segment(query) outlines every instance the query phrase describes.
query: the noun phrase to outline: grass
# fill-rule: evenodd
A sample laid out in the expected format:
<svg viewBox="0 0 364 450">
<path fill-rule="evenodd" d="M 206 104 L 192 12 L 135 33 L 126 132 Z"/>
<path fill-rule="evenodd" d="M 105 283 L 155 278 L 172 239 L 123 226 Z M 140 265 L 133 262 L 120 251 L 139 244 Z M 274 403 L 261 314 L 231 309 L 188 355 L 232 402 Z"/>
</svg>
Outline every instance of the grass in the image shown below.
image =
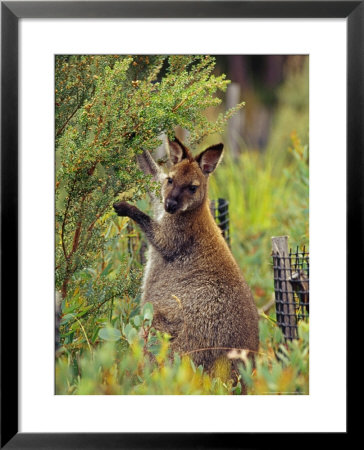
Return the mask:
<svg viewBox="0 0 364 450">
<path fill-rule="evenodd" d="M 233 160 L 228 151 L 223 161 L 210 181 L 210 198 L 224 198 L 229 201 L 230 229 L 232 251 L 248 282 L 253 290 L 258 306 L 262 306 L 270 300 L 273 292 L 271 261 L 271 236 L 287 235 L 291 237 L 290 243 L 292 247 L 308 244 L 308 186 L 303 186 L 300 177 L 301 166 L 306 164 L 304 160 L 291 156 L 298 154 L 303 148 L 298 138 L 293 134 L 291 148 L 286 148 L 284 159 L 280 154 L 275 165 L 276 158 L 272 151 L 266 154 L 258 151 L 247 151 L 241 154 L 238 159 Z"/>
</svg>

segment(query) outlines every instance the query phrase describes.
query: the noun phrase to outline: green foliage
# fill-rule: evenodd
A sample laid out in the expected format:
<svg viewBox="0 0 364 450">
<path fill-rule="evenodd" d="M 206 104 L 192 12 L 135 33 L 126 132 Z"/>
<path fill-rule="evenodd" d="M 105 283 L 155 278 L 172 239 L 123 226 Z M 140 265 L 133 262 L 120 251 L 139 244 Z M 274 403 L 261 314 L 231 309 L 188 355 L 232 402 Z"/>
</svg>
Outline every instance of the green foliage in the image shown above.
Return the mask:
<svg viewBox="0 0 364 450">
<path fill-rule="evenodd" d="M 196 368 L 188 356 L 171 355 L 168 335 L 158 333 L 152 328 L 153 306 L 147 303 L 139 314 L 135 315 L 126 325 L 122 324 L 122 328 L 105 323 L 98 333 L 99 344 L 93 343 L 76 355 L 65 347 L 56 364 L 56 394 L 101 395 L 109 394 L 172 395 L 182 395 L 241 394 L 241 382 L 245 383 L 249 394 L 308 394 L 308 323 L 299 323 L 299 339 L 285 344 L 281 331 L 275 324 L 273 319 L 264 315 L 260 323 L 260 337 L 261 347 L 255 357 L 255 368 L 250 360 L 243 355 L 239 369 L 242 381 L 234 384 L 233 380 L 223 380 L 218 377 L 212 377 L 203 371 L 202 365 Z"/>
<path fill-rule="evenodd" d="M 125 326 L 122 322 L 122 328 L 105 323 L 98 331 L 98 339 L 102 342 L 95 347 L 91 344 L 76 355 L 68 350 L 66 345 L 56 364 L 56 394 L 96 395 L 115 394 L 224 394 L 233 392 L 232 382 L 226 383 L 217 378 L 211 379 L 203 370 L 202 366 L 197 368 L 187 356 L 171 355 L 168 335 L 163 335 L 157 332 L 152 328 L 153 306 L 147 303 L 139 314 L 135 315 Z"/>
<path fill-rule="evenodd" d="M 282 394 L 309 394 L 309 362 L 308 364 L 309 341 L 308 324 L 305 322 L 300 322 L 298 328 L 299 339 L 291 341 L 284 342 L 282 332 L 272 323 L 272 319 L 265 317 L 260 323 L 260 340 L 261 344 L 260 351 L 256 356 L 255 361 L 255 368 L 253 368 L 251 360 L 245 359 L 245 364 L 240 364 L 240 371 L 242 379 L 248 388 L 248 393 L 257 395 Z"/>
<path fill-rule="evenodd" d="M 290 197 L 290 202 L 285 204 L 286 210 L 287 218 L 291 231 L 290 233 L 293 241 L 307 246 L 309 233 L 309 154 L 308 145 L 303 145 L 295 130 L 291 134 L 291 147 L 289 147 L 289 151 L 292 156 L 294 161 L 291 167 L 284 168 L 284 176 L 289 184 L 290 190 L 295 194 Z M 296 214 L 299 210 L 300 214 Z"/>
</svg>

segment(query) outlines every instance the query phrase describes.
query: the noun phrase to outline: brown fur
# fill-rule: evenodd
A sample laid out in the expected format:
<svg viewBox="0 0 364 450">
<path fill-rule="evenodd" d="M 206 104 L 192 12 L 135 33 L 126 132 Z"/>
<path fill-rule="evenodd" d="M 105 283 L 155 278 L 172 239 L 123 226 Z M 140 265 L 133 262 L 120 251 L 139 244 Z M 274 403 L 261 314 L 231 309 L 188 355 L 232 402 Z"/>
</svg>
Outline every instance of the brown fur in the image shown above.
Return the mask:
<svg viewBox="0 0 364 450">
<path fill-rule="evenodd" d="M 162 193 L 165 210 L 155 221 L 135 207 L 123 202 L 115 203 L 114 208 L 119 215 L 129 217 L 136 221 L 145 233 L 150 245 L 150 250 L 143 290 L 142 303 L 151 302 L 154 307 L 154 327 L 170 334 L 173 349 L 180 353 L 188 353 L 197 365 L 202 364 L 206 370 L 213 370 L 215 361 L 228 353 L 226 349 L 233 348 L 248 349 L 254 352 L 258 350 L 258 319 L 257 310 L 251 293 L 233 256 L 211 214 L 207 194 L 208 177 L 218 164 L 222 153 L 222 144 L 209 148 L 194 159 L 191 154 L 179 141 L 170 142 L 170 157 L 173 164 L 167 177 L 162 180 Z M 190 189 L 190 185 L 197 186 L 194 193 Z"/>
</svg>

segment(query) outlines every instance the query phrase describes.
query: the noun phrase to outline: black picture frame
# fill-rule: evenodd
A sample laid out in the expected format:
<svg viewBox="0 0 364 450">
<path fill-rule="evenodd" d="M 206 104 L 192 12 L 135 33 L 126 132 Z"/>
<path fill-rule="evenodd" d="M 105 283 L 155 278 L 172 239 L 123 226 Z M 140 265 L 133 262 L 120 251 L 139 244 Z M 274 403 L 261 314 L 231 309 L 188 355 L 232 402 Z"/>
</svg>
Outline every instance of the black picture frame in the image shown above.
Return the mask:
<svg viewBox="0 0 364 450">
<path fill-rule="evenodd" d="M 18 433 L 18 348 L 16 324 L 7 318 L 18 316 L 18 275 L 15 269 L 18 265 L 18 54 L 18 23 L 21 18 L 209 18 L 347 18 L 347 234 L 347 300 L 354 297 L 357 280 L 361 279 L 363 271 L 362 258 L 358 258 L 363 252 L 363 200 L 364 98 L 364 1 L 354 1 L 197 1 L 193 2 L 173 1 L 94 1 L 90 2 L 74 1 L 63 2 L 31 1 L 27 2 L 9 1 L 1 2 L 1 311 L 1 448 L 17 449 L 50 448 L 54 449 L 77 448 L 101 449 L 130 448 L 253 448 L 259 447 L 262 439 L 270 439 L 269 434 L 241 433 L 77 433 Z M 301 445 L 309 437 L 308 433 L 299 440 Z M 284 445 L 286 437 L 279 437 L 280 445 Z M 335 438 L 344 437 L 348 437 L 348 431 Z M 12 339 L 8 339 L 10 327 Z M 12 301 L 8 300 L 10 292 Z"/>
</svg>

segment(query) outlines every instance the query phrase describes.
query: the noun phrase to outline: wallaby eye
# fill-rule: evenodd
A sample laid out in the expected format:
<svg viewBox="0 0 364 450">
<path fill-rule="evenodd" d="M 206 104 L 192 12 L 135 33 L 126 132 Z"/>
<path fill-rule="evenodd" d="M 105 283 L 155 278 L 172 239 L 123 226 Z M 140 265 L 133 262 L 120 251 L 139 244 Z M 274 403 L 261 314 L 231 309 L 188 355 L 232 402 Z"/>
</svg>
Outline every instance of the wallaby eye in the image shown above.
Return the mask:
<svg viewBox="0 0 364 450">
<path fill-rule="evenodd" d="M 172 178 L 168 177 L 167 179 L 167 183 L 170 184 L 174 183 L 173 182 Z"/>
<path fill-rule="evenodd" d="M 190 187 L 189 185 L 189 190 L 191 193 L 195 193 L 198 187 L 199 186 L 192 185 Z"/>
</svg>

